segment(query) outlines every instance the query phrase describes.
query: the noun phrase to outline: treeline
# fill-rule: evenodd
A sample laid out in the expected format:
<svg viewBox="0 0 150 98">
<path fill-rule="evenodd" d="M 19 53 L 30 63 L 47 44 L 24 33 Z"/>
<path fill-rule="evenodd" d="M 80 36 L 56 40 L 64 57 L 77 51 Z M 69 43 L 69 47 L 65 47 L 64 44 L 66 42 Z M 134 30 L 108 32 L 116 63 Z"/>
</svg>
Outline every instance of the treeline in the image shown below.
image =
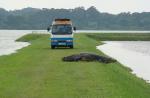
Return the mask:
<svg viewBox="0 0 150 98">
<path fill-rule="evenodd" d="M 150 30 L 150 12 L 136 13 L 121 13 L 116 15 L 107 13 L 103 13 L 99 12 L 96 8 L 92 6 L 91 8 L 85 9 L 84 7 L 80 7 L 73 9 L 53 9 L 55 8 L 49 9 L 45 8 L 41 9 L 31 8 L 25 8 L 21 10 L 18 10 L 8 11 L 4 9 L 0 8 L 0 29 L 46 29 L 48 25 L 50 25 L 53 19 L 58 18 L 68 18 L 72 19 L 75 26 L 79 29 L 90 30 L 88 29 L 95 30 Z"/>
</svg>

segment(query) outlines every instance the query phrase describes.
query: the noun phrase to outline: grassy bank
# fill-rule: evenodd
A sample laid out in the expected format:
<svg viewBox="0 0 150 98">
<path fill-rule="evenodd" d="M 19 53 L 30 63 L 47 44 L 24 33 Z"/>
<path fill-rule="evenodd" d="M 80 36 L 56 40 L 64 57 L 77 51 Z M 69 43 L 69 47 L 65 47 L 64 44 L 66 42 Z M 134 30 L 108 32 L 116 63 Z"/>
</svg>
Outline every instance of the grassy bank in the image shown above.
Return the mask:
<svg viewBox="0 0 150 98">
<path fill-rule="evenodd" d="M 99 54 L 104 55 L 103 53 L 96 49 L 96 45 L 102 44 L 100 42 L 94 39 L 88 37 L 84 34 L 75 34 L 75 49 L 57 49 L 51 50 L 49 43 L 49 35 L 42 35 L 30 34 L 19 39 L 18 41 L 27 41 L 31 43 L 31 45 L 18 51 L 19 52 L 8 56 L 4 56 L 0 57 L 0 98 L 150 98 L 150 85 L 143 80 L 138 78 L 130 73 L 130 70 L 124 67 L 118 63 L 105 64 L 97 62 L 62 62 L 61 58 L 65 56 L 70 55 L 75 53 L 86 52 L 91 52 Z"/>
<path fill-rule="evenodd" d="M 150 41 L 150 33 L 97 33 L 93 34 L 87 34 L 88 37 L 101 41 Z"/>
</svg>

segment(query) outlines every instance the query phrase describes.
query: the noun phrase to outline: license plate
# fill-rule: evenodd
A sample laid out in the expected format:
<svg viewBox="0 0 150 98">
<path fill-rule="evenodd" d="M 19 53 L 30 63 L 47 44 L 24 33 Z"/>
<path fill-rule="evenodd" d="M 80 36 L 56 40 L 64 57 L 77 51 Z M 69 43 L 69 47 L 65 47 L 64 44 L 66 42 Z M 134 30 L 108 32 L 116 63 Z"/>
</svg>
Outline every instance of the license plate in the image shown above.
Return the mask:
<svg viewBox="0 0 150 98">
<path fill-rule="evenodd" d="M 57 45 L 66 45 L 66 43 L 60 43 Z"/>
</svg>

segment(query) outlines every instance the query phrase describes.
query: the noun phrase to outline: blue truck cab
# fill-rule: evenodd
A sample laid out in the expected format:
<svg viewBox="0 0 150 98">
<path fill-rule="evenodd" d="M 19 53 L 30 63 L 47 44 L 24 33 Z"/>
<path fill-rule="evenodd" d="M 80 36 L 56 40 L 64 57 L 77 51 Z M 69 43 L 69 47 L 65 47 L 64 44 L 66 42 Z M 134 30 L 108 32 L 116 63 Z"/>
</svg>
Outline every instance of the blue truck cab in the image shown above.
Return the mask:
<svg viewBox="0 0 150 98">
<path fill-rule="evenodd" d="M 51 32 L 51 39 L 50 37 L 51 41 L 51 48 L 54 49 L 56 47 L 68 47 L 73 48 L 73 31 L 77 29 L 76 28 L 72 26 L 72 21 L 69 19 L 55 19 L 52 24 L 51 27 L 47 28 L 49 29 L 47 30 Z"/>
</svg>

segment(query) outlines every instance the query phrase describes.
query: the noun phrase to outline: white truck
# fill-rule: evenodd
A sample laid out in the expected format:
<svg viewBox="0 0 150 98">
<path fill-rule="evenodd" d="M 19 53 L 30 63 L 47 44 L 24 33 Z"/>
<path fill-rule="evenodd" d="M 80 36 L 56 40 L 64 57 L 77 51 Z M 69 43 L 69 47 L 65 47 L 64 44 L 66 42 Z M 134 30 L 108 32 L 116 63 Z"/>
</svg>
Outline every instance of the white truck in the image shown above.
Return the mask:
<svg viewBox="0 0 150 98">
<path fill-rule="evenodd" d="M 77 29 L 74 27 L 73 28 L 72 21 L 69 19 L 55 19 L 50 27 L 49 26 L 47 30 L 51 32 L 51 39 L 50 37 L 51 41 L 51 48 L 54 49 L 56 47 L 68 47 L 73 48 L 73 38 L 74 40 L 73 36 L 73 34 L 74 36 L 73 31 Z"/>
</svg>

